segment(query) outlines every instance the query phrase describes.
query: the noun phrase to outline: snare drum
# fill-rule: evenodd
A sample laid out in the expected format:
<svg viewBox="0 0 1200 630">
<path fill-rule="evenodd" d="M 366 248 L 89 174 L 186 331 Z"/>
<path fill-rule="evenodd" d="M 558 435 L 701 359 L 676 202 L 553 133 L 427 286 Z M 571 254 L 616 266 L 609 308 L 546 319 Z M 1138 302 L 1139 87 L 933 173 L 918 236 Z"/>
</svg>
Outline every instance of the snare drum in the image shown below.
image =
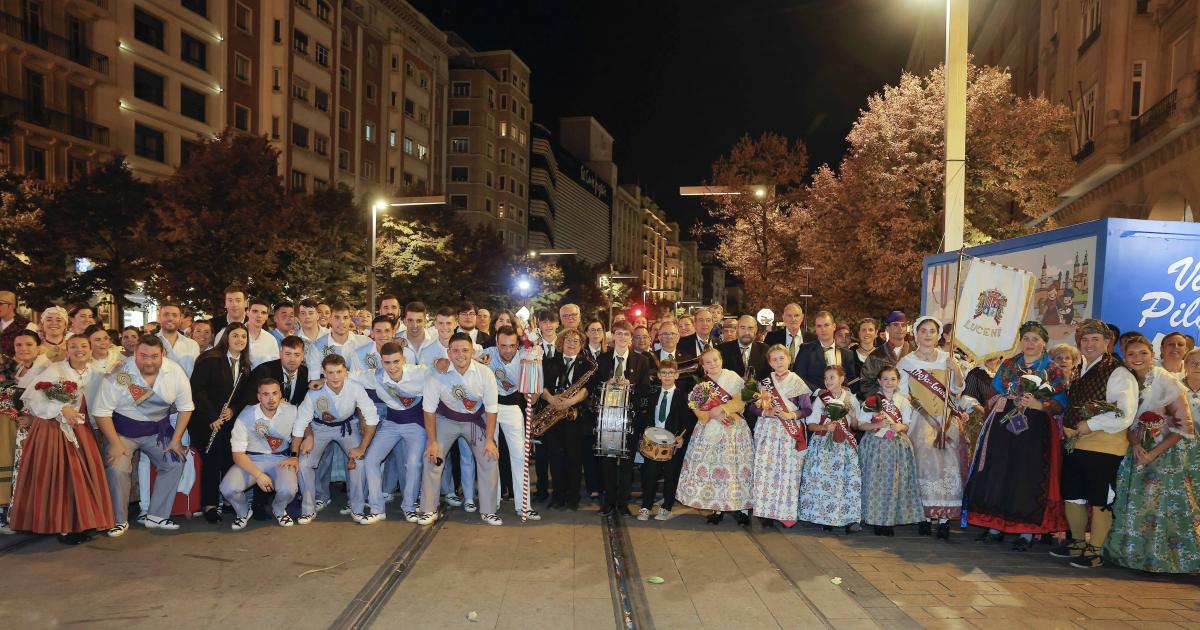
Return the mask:
<svg viewBox="0 0 1200 630">
<path fill-rule="evenodd" d="M 646 459 L 657 461 L 669 461 L 674 455 L 676 450 L 675 437 L 670 431 L 656 427 L 650 427 L 645 430 L 641 440 L 639 451 Z"/>
</svg>

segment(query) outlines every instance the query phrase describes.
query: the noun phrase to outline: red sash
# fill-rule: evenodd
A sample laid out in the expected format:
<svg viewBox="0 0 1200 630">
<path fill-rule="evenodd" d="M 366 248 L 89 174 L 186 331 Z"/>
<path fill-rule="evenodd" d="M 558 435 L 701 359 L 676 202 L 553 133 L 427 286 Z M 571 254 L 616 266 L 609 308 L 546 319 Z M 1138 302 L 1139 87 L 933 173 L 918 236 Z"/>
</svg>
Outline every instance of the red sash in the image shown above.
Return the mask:
<svg viewBox="0 0 1200 630">
<path fill-rule="evenodd" d="M 708 382 L 711 386 L 711 390 L 720 401 L 721 404 L 726 404 L 732 400 L 732 395 L 720 386 L 715 379 L 714 379 L 706 374 L 703 380 Z"/>
<path fill-rule="evenodd" d="M 795 449 L 798 451 L 804 451 L 807 447 L 805 432 L 796 419 L 790 419 L 779 417 L 777 418 L 788 433 L 795 441 Z M 769 376 L 761 381 L 761 388 L 766 391 L 771 395 L 772 400 L 781 412 L 786 412 L 788 408 L 781 394 L 774 386 L 773 379 L 774 375 L 767 375 Z"/>
<path fill-rule="evenodd" d="M 897 406 L 891 400 L 880 395 L 880 400 L 881 412 L 894 424 L 902 424 L 902 414 Z"/>
<path fill-rule="evenodd" d="M 932 392 L 940 399 L 947 400 L 947 389 L 933 375 L 921 368 L 913 370 L 906 370 L 912 378 L 923 385 Z"/>
<path fill-rule="evenodd" d="M 847 415 L 841 419 L 835 421 L 823 413 L 822 416 L 832 421 L 837 427 L 834 432 L 831 432 L 830 438 L 835 442 L 845 442 L 849 443 L 851 447 L 856 449 L 858 444 L 856 438 L 847 421 L 851 409 L 847 406 Z M 833 397 L 828 390 L 820 390 L 819 396 L 824 406 L 828 406 L 830 402 L 836 401 L 841 403 L 841 399 Z"/>
</svg>

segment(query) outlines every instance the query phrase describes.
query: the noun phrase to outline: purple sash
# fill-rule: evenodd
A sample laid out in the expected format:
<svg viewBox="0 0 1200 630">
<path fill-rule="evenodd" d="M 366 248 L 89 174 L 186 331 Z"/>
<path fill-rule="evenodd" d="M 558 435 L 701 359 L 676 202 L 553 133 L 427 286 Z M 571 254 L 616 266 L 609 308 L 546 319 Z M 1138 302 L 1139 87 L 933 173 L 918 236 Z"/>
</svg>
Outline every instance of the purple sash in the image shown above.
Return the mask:
<svg viewBox="0 0 1200 630">
<path fill-rule="evenodd" d="M 246 451 L 245 454 L 251 456 L 283 456 L 285 457 L 290 455 L 289 451 L 286 449 L 278 452 L 268 452 L 266 453 L 262 452 Z"/>
<path fill-rule="evenodd" d="M 460 412 L 450 409 L 444 402 L 439 401 L 437 409 L 437 414 L 442 416 L 449 420 L 467 423 L 472 423 L 483 429 L 487 428 L 483 415 L 484 410 L 481 404 L 477 412 L 473 413 L 468 413 Z"/>
<path fill-rule="evenodd" d="M 386 408 L 385 419 L 396 424 L 419 424 L 424 422 L 423 408 L 422 405 L 418 403 L 406 409 L 394 409 L 390 406 Z"/>
<path fill-rule="evenodd" d="M 319 417 L 314 417 L 314 423 L 331 428 L 339 428 L 341 437 L 349 434 L 353 434 L 353 428 L 350 422 L 357 417 L 353 414 L 342 421 L 327 422 Z"/>
<path fill-rule="evenodd" d="M 157 435 L 156 443 L 161 447 L 165 448 L 170 442 L 173 437 L 174 429 L 171 425 L 169 415 L 158 421 L 143 421 L 134 419 L 114 411 L 111 418 L 118 434 L 124 437 L 133 438 L 138 438 Z"/>
</svg>

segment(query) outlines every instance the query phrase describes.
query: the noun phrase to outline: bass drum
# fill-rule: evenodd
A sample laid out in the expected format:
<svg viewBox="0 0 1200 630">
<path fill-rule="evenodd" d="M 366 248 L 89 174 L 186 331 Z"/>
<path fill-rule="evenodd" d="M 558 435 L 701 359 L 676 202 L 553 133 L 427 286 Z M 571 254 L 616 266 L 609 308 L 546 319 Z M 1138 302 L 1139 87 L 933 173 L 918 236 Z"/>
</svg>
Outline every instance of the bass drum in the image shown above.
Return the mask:
<svg viewBox="0 0 1200 630">
<path fill-rule="evenodd" d="M 601 389 L 596 427 L 596 445 L 594 451 L 597 456 L 623 459 L 632 456 L 627 445 L 627 438 L 632 432 L 630 385 L 626 383 L 618 384 L 610 382 L 604 384 Z"/>
</svg>

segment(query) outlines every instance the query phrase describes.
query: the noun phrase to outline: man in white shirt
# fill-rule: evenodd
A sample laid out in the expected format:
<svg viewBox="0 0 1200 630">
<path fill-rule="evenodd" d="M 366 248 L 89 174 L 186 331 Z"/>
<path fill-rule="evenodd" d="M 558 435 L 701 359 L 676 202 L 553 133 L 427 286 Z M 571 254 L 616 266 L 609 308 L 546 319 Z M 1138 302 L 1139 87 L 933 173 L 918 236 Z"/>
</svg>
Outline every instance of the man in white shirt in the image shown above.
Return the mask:
<svg viewBox="0 0 1200 630">
<path fill-rule="evenodd" d="M 450 339 L 455 334 L 456 324 L 454 311 L 448 307 L 442 307 L 435 314 L 433 327 L 437 335 L 435 343 L 425 345 L 421 350 L 419 357 L 419 363 L 428 366 L 432 366 L 433 362 L 440 358 L 448 358 L 448 352 Z"/>
<path fill-rule="evenodd" d="M 299 324 L 295 333 L 308 344 L 312 344 L 324 335 L 328 334 L 329 330 L 319 325 L 318 302 L 311 298 L 306 298 L 298 304 L 297 317 Z"/>
<path fill-rule="evenodd" d="M 323 357 L 319 367 L 324 373 L 324 383 L 317 389 L 309 392 L 299 407 L 292 436 L 304 439 L 300 446 L 300 485 L 302 496 L 302 514 L 297 522 L 304 526 L 316 517 L 317 468 L 322 456 L 331 443 L 336 443 L 346 454 L 348 460 L 347 485 L 351 518 L 361 524 L 365 518 L 365 474 L 360 461 L 363 456 L 362 435 L 359 431 L 356 412 L 362 415 L 364 424 L 371 426 L 378 424 L 379 418 L 374 404 L 360 384 L 350 381 L 345 359 L 336 353 Z M 305 437 L 305 430 L 311 427 L 312 435 Z"/>
<path fill-rule="evenodd" d="M 159 305 L 158 314 L 158 319 L 160 326 L 158 337 L 162 339 L 167 358 L 177 362 L 187 375 L 190 379 L 195 362 L 201 351 L 199 344 L 195 341 L 183 335 L 179 330 L 182 313 L 181 308 L 175 303 L 164 303 Z"/>
<path fill-rule="evenodd" d="M 495 376 L 498 394 L 497 427 L 503 434 L 508 446 L 509 462 L 514 495 L 516 499 L 514 509 L 519 516 L 523 513 L 528 520 L 540 520 L 540 515 L 531 507 L 529 493 L 523 482 L 526 462 L 525 445 L 525 421 L 524 410 L 527 401 L 524 394 L 519 391 L 521 361 L 518 355 L 520 344 L 516 331 L 511 327 L 505 326 L 498 329 L 494 347 L 484 350 L 477 360 L 486 365 Z M 496 492 L 500 492 L 498 476 Z"/>
<path fill-rule="evenodd" d="M 133 452 L 138 451 L 156 467 L 157 475 L 144 523 L 147 528 L 175 530 L 180 526 L 169 517 L 188 451 L 181 443 L 194 408 L 189 380 L 177 363 L 165 360 L 161 338 L 145 335 L 135 349 L 134 357 L 115 369 L 102 384 L 92 411 L 98 427 L 106 439 L 106 472 L 116 524 L 107 534 L 111 537 L 122 536 L 127 530 Z M 179 412 L 176 426 L 172 429 L 170 417 L 172 410 Z"/>
<path fill-rule="evenodd" d="M 417 301 L 406 303 L 403 310 L 403 323 L 404 329 L 396 334 L 396 338 L 401 341 L 406 363 L 411 365 L 420 364 L 420 355 L 426 347 L 437 342 L 436 335 L 429 332 L 426 315 L 427 309 L 424 303 Z"/>
<path fill-rule="evenodd" d="M 371 343 L 364 343 L 357 348 L 348 360 L 349 368 L 352 375 L 367 372 L 374 372 L 382 366 L 381 357 L 381 350 L 384 345 L 395 340 L 393 324 L 394 319 L 386 315 L 377 315 L 371 323 L 370 337 Z"/>
<path fill-rule="evenodd" d="M 784 325 L 782 329 L 772 330 L 764 337 L 764 343 L 769 347 L 776 344 L 784 345 L 789 351 L 794 361 L 800 346 L 804 343 L 802 328 L 804 317 L 803 309 L 797 303 L 790 303 L 785 306 L 781 316 Z"/>
<path fill-rule="evenodd" d="M 441 492 L 447 503 L 454 507 L 463 506 L 467 512 L 473 512 L 477 508 L 475 501 L 476 492 L 475 481 L 476 477 L 475 460 L 468 443 L 465 439 L 458 442 L 458 466 L 462 488 L 462 496 L 456 492 L 452 466 L 446 466 L 441 486 Z M 420 364 L 431 368 L 438 359 L 449 358 L 449 343 L 455 332 L 456 323 L 454 311 L 448 307 L 442 307 L 436 313 L 434 319 L 434 329 L 437 334 L 437 338 L 421 350 Z M 476 356 L 481 350 L 477 344 L 472 343 L 472 356 Z M 448 449 L 444 457 L 453 464 L 454 458 Z"/>
<path fill-rule="evenodd" d="M 398 296 L 391 294 L 386 294 L 380 300 L 378 310 L 378 315 L 387 316 L 391 318 L 394 324 L 400 321 L 401 315 L 401 307 Z"/>
<path fill-rule="evenodd" d="M 282 301 L 275 305 L 272 321 L 274 326 L 270 332 L 276 338 L 277 342 L 281 342 L 287 336 L 294 334 L 295 323 L 294 312 L 294 305 L 288 301 Z"/>
<path fill-rule="evenodd" d="M 458 332 L 450 340 L 449 357 L 453 367 L 448 374 L 432 374 L 426 383 L 422 403 L 427 440 L 421 497 L 422 515 L 418 523 L 424 525 L 431 524 L 437 520 L 438 492 L 444 466 L 443 456 L 458 438 L 466 439 L 475 458 L 482 520 L 489 525 L 501 525 L 502 521 L 496 513 L 498 505 L 498 449 L 495 438 L 498 395 L 495 377 L 486 367 L 474 361 L 475 348 L 468 335 Z"/>
<path fill-rule="evenodd" d="M 243 530 L 249 522 L 251 512 L 244 492 L 252 486 L 264 493 L 276 492 L 271 508 L 279 526 L 289 527 L 294 524 L 286 510 L 298 491 L 298 450 L 302 439 L 292 436 L 297 417 L 297 408 L 283 400 L 280 382 L 272 378 L 265 378 L 257 383 L 258 404 L 243 408 L 233 424 L 230 440 L 234 466 L 227 472 L 220 485 L 221 494 L 233 505 L 235 513 L 232 530 Z"/>
<path fill-rule="evenodd" d="M 336 302 L 331 306 L 330 327 L 329 332 L 308 346 L 306 350 L 306 361 L 310 382 L 310 388 L 319 387 L 319 380 L 321 376 L 321 363 L 324 357 L 334 354 L 338 355 L 347 360 L 361 344 L 370 342 L 353 332 L 350 306 L 344 302 Z"/>
</svg>

